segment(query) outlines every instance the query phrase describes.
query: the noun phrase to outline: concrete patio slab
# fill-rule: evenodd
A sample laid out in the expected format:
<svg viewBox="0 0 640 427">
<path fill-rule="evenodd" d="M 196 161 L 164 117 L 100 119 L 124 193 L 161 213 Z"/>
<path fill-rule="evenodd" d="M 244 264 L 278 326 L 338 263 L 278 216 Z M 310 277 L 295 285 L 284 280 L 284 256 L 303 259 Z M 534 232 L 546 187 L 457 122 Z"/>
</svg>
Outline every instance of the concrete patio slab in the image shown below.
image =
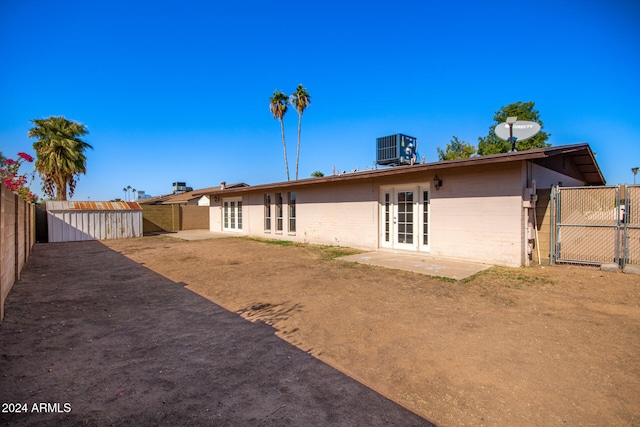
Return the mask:
<svg viewBox="0 0 640 427">
<path fill-rule="evenodd" d="M 382 251 L 369 252 L 342 257 L 337 259 L 344 261 L 373 265 L 388 268 L 404 270 L 432 276 L 444 277 L 457 280 L 461 280 L 492 267 L 492 265 L 466 261 L 454 260 L 407 252 L 393 251 Z"/>
</svg>

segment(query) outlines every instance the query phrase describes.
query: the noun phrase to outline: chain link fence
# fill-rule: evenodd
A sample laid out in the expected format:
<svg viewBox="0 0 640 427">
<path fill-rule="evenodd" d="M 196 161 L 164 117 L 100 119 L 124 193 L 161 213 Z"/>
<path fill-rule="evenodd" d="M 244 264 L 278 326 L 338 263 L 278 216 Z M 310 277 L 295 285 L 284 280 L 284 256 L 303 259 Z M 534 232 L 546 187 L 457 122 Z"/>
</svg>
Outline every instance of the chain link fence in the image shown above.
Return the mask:
<svg viewBox="0 0 640 427">
<path fill-rule="evenodd" d="M 640 264 L 640 186 L 618 185 L 603 187 L 554 187 L 552 194 L 552 233 L 550 245 L 551 262 L 599 265 L 612 262 L 623 268 L 626 264 Z"/>
</svg>

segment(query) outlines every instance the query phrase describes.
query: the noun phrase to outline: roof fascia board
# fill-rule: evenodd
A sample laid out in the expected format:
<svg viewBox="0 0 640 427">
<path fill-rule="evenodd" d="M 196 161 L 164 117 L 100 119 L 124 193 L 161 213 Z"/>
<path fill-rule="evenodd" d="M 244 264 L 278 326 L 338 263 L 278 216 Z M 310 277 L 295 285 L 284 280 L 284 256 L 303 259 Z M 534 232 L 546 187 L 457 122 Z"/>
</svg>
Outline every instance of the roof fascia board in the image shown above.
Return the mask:
<svg viewBox="0 0 640 427">
<path fill-rule="evenodd" d="M 264 190 L 296 188 L 305 186 L 357 180 L 399 175 L 407 173 L 415 173 L 470 166 L 516 162 L 526 160 L 542 159 L 562 154 L 566 154 L 586 150 L 590 154 L 593 164 L 597 164 L 587 143 L 575 144 L 508 153 L 504 153 L 460 159 L 379 169 L 347 173 L 315 178 L 310 178 L 294 181 L 288 181 L 237 188 L 229 188 L 222 190 L 212 191 L 206 194 L 220 196 L 226 194 L 231 195 Z"/>
</svg>

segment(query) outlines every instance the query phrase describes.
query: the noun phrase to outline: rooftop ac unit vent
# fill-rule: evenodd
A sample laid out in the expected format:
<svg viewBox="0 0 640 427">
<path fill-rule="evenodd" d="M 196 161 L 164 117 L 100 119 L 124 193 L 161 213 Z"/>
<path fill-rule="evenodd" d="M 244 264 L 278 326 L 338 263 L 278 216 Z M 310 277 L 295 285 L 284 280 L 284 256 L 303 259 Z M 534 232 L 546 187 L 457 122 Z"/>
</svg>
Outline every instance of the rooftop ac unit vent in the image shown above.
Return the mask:
<svg viewBox="0 0 640 427">
<path fill-rule="evenodd" d="M 406 164 L 412 164 L 416 162 L 417 154 L 417 138 L 401 134 L 393 135 L 382 137 L 376 139 L 376 164 L 381 165 L 394 166 Z"/>
</svg>

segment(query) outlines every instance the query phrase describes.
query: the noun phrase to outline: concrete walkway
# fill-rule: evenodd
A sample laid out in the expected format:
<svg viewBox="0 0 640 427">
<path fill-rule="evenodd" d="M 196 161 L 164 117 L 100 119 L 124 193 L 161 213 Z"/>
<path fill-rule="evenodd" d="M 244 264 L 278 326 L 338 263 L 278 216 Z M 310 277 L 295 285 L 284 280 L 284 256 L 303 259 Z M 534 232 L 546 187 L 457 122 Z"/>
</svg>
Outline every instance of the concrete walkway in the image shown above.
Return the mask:
<svg viewBox="0 0 640 427">
<path fill-rule="evenodd" d="M 444 258 L 432 257 L 425 254 L 418 254 L 410 252 L 388 251 L 380 251 L 370 252 L 342 257 L 337 259 L 344 261 L 361 263 L 389 268 L 415 272 L 432 276 L 444 277 L 459 280 L 464 279 L 491 267 L 491 265 L 465 261 L 453 260 Z"/>
</svg>

